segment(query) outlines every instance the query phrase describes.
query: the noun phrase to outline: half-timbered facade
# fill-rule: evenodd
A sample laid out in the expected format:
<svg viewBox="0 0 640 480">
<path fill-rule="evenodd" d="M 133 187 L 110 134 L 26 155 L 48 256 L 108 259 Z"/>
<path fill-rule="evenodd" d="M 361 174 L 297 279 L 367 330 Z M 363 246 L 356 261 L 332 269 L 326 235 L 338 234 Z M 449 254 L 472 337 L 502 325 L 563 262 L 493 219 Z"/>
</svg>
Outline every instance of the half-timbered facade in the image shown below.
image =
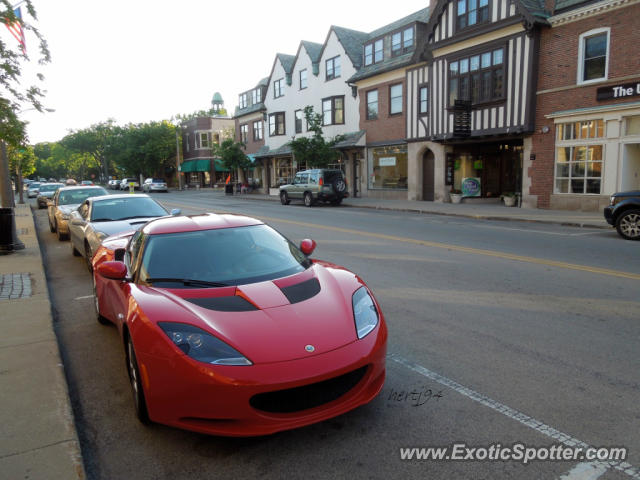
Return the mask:
<svg viewBox="0 0 640 480">
<path fill-rule="evenodd" d="M 433 7 L 427 29 L 427 41 L 415 55 L 416 66 L 406 72 L 407 96 L 407 116 L 406 131 L 409 160 L 409 200 L 432 199 L 446 201 L 450 190 L 461 190 L 465 197 L 499 198 L 502 193 L 522 191 L 522 161 L 530 150 L 530 137 L 535 125 L 536 70 L 540 30 L 539 26 L 545 23 L 543 9 L 534 2 L 525 3 L 515 0 L 440 0 Z"/>
</svg>

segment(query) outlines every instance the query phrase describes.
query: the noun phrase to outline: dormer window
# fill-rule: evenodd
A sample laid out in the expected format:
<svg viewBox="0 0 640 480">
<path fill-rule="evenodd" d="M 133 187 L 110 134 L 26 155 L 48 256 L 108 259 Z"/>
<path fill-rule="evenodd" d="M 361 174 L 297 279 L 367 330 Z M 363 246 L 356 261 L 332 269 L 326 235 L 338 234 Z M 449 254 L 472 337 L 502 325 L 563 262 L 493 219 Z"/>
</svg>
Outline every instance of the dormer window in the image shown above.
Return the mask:
<svg viewBox="0 0 640 480">
<path fill-rule="evenodd" d="M 261 92 L 260 88 L 259 88 L 252 90 L 252 99 L 253 105 L 255 105 L 259 103 L 261 103 Z"/>
<path fill-rule="evenodd" d="M 239 96 L 239 108 L 242 109 L 246 108 L 247 106 L 247 95 L 248 94 L 244 93 L 240 95 Z"/>
<path fill-rule="evenodd" d="M 414 46 L 414 41 L 413 28 L 409 28 L 402 31 L 394 33 L 391 38 L 391 52 L 392 56 L 400 55 L 408 52 L 412 50 Z"/>
<path fill-rule="evenodd" d="M 377 63 L 383 60 L 383 40 L 381 39 L 372 43 L 365 45 L 365 66 Z"/>
<path fill-rule="evenodd" d="M 456 25 L 458 30 L 473 26 L 482 23 L 489 21 L 489 0 L 457 0 L 457 21 Z"/>
</svg>

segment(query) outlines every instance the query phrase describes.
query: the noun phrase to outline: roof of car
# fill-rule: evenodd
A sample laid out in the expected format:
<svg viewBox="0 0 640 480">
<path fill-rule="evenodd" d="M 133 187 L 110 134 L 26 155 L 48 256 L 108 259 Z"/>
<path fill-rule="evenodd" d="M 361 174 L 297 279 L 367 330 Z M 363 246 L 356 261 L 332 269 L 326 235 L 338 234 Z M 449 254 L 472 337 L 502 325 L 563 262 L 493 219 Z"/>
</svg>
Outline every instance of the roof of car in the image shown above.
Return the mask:
<svg viewBox="0 0 640 480">
<path fill-rule="evenodd" d="M 162 217 L 151 221 L 142 228 L 143 232 L 148 235 L 197 231 L 225 228 L 239 227 L 264 224 L 263 222 L 255 218 L 239 215 L 206 213 L 197 215 L 183 216 L 185 215 Z"/>
<path fill-rule="evenodd" d="M 66 186 L 59 189 L 61 191 L 67 191 L 84 190 L 82 191 L 89 189 L 104 190 L 104 188 L 100 186 L 96 185 L 75 185 L 71 186 Z"/>
<path fill-rule="evenodd" d="M 136 197 L 152 198 L 148 195 L 143 193 L 129 194 L 131 193 L 125 193 L 121 194 L 117 194 L 113 195 L 109 194 L 93 197 L 86 199 L 92 202 L 106 200 L 110 200 L 124 198 L 138 198 Z M 89 187 L 84 187 L 87 188 Z"/>
</svg>

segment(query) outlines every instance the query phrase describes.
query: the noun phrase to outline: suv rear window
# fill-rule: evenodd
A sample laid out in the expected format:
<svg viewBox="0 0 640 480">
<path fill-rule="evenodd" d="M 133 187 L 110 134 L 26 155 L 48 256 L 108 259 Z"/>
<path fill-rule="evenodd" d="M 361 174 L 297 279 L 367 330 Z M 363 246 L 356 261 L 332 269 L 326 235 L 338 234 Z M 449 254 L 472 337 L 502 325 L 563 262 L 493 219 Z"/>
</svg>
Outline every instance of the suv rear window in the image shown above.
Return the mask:
<svg viewBox="0 0 640 480">
<path fill-rule="evenodd" d="M 324 180 L 325 184 L 329 184 L 333 182 L 334 180 L 339 179 L 343 179 L 343 174 L 341 170 L 325 170 L 324 173 Z"/>
</svg>

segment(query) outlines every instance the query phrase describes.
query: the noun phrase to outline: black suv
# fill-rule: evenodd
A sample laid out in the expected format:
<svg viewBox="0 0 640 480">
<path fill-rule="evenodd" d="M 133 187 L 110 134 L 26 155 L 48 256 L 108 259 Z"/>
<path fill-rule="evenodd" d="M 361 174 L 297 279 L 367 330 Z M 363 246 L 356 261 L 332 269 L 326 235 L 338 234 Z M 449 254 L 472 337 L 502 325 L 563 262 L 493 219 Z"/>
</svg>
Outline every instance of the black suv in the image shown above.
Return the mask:
<svg viewBox="0 0 640 480">
<path fill-rule="evenodd" d="M 283 205 L 288 205 L 292 199 L 298 199 L 303 200 L 305 205 L 309 207 L 313 205 L 318 201 L 328 202 L 334 205 L 339 205 L 342 201 L 342 199 L 348 197 L 347 185 L 342 171 L 338 169 L 315 169 L 298 172 L 291 184 L 280 186 L 280 200 Z"/>
<path fill-rule="evenodd" d="M 618 232 L 623 238 L 631 240 L 640 240 L 640 191 L 615 192 L 610 199 L 610 205 L 604 208 L 604 217 L 609 224 L 615 226 Z"/>
</svg>

